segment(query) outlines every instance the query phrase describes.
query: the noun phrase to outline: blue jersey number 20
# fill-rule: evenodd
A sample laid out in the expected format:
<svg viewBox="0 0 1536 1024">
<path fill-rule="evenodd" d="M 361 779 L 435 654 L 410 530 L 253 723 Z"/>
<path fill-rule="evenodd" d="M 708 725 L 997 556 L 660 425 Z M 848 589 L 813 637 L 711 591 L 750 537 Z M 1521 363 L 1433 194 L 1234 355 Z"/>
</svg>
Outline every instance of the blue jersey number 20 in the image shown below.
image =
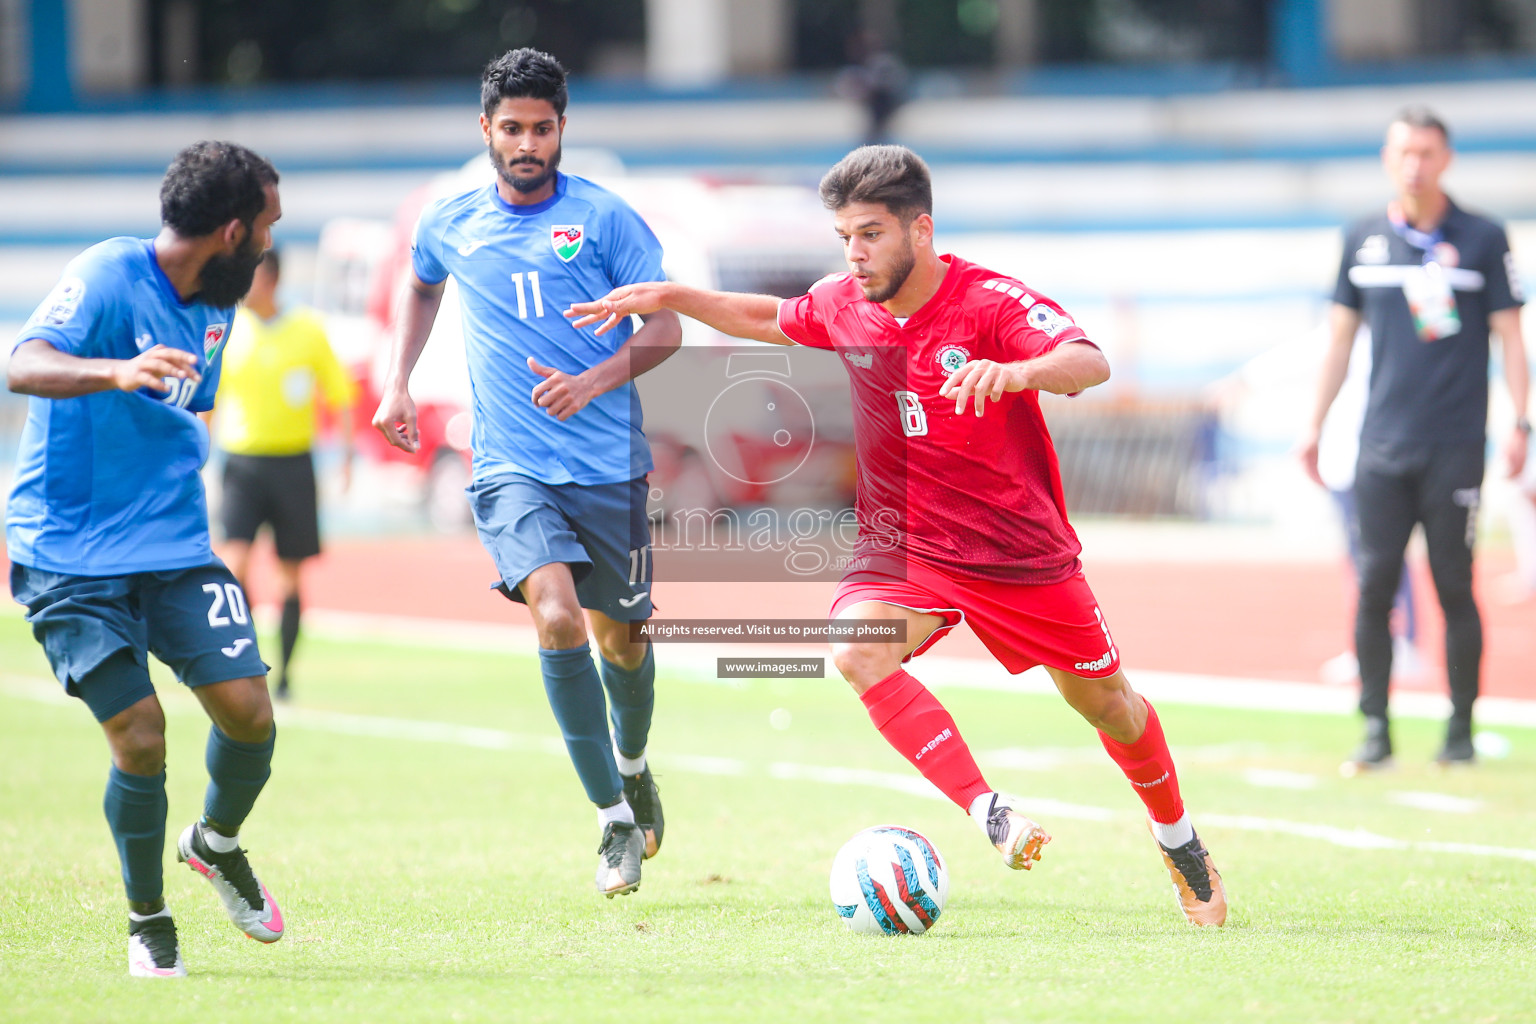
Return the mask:
<svg viewBox="0 0 1536 1024">
<path fill-rule="evenodd" d="M 167 377 L 163 379 L 168 388 L 168 392 L 161 400 L 178 408 L 185 408 L 190 404 L 200 382 L 189 378 L 183 379 Z"/>
</svg>

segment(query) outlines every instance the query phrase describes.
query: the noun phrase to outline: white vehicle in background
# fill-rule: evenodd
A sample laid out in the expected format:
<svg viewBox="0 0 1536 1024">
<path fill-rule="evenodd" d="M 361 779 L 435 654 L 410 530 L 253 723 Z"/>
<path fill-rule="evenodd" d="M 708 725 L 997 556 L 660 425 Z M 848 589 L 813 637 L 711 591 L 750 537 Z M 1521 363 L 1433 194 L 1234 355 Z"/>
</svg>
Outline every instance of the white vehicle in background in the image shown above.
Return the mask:
<svg viewBox="0 0 1536 1024">
<path fill-rule="evenodd" d="M 337 218 L 323 227 L 317 253 L 315 305 L 325 314 L 334 349 L 356 376 L 362 395 L 355 409 L 359 453 L 402 477 L 436 528 L 455 531 L 470 524 L 463 492 L 468 476 L 471 401 L 455 282 L 450 279 L 426 349 L 410 380 L 423 446 L 415 457 L 390 447 L 370 426 L 386 371 L 397 299 L 409 269 L 409 241 L 417 216 L 428 202 L 490 182 L 494 172 L 487 158 L 479 155 L 456 171 L 438 175 L 402 203 L 393 222 Z M 829 218 L 812 189 L 797 186 L 719 183 L 696 177 L 628 176 L 616 158 L 604 151 L 566 149 L 561 169 L 592 179 L 621 196 L 647 221 L 664 248 L 664 269 L 669 278 L 704 288 L 794 296 L 845 264 Z M 646 429 L 658 465 L 652 481 L 672 482 L 686 476 L 689 499 L 729 503 L 762 500 L 760 490 L 741 495 L 729 475 L 713 471 L 688 440 L 691 422 L 703 413 L 674 401 L 646 405 Z M 689 348 L 739 344 L 701 323 L 683 317 L 683 344 Z M 834 488 L 845 489 L 852 472 L 839 474 Z"/>
</svg>

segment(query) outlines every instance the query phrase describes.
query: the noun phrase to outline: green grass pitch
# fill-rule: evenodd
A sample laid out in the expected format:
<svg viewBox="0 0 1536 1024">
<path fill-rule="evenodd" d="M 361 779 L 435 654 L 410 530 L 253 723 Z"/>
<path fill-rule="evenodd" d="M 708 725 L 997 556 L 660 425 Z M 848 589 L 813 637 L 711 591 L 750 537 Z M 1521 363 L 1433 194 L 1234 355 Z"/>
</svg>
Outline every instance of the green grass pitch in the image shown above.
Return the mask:
<svg viewBox="0 0 1536 1024">
<path fill-rule="evenodd" d="M 181 686 L 157 674 L 169 721 L 167 891 L 192 977 L 179 984 L 128 979 L 119 871 L 99 806 L 107 763 L 104 740 L 81 704 L 48 701 L 47 666 L 18 616 L 0 615 L 0 1006 L 3 1021 L 793 1021 L 1516 1021 L 1536 1019 L 1536 786 L 1536 731 L 1502 727 L 1511 755 L 1448 775 L 1427 767 L 1438 736 L 1433 722 L 1399 722 L 1400 771 L 1344 781 L 1335 766 L 1357 737 L 1355 721 L 1332 716 L 1160 706 L 1194 818 L 1226 878 L 1233 912 L 1224 930 L 1195 930 L 1184 923 L 1134 797 L 1084 724 L 1056 699 L 952 688 L 942 694 L 996 786 L 1060 804 L 1037 815 L 1056 838 L 1032 873 L 1009 872 L 966 817 L 951 805 L 879 784 L 917 775 L 883 743 L 842 683 L 833 679 L 727 684 L 668 672 L 664 646 L 652 754 L 668 815 L 666 842 L 636 895 L 605 901 L 590 890 L 598 828 L 559 743 L 532 658 L 392 641 L 306 639 L 295 685 L 303 701 L 282 724 L 273 779 L 241 837 L 288 918 L 285 939 L 267 948 L 233 930 L 205 882 L 174 862 L 173 836 L 200 811 L 206 721 Z M 950 903 L 928 936 L 887 939 L 849 935 L 830 907 L 825 876 L 836 848 L 858 829 L 887 821 L 923 830 L 950 862 Z M 787 729 L 769 724 L 778 709 L 790 713 Z M 1448 851 L 1435 843 L 1501 848 Z"/>
</svg>

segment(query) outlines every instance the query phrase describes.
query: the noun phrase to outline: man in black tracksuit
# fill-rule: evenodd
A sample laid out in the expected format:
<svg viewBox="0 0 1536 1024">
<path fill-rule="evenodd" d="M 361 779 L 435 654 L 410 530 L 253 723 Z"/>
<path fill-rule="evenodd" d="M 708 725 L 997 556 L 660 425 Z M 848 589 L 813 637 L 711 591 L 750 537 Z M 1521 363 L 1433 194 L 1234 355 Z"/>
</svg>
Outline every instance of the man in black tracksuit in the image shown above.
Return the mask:
<svg viewBox="0 0 1536 1024">
<path fill-rule="evenodd" d="M 1346 374 L 1350 348 L 1362 321 L 1370 330 L 1373 361 L 1355 485 L 1360 525 L 1359 597 L 1355 633 L 1367 736 L 1346 769 L 1370 769 L 1389 765 L 1392 752 L 1387 716 L 1392 647 L 1388 622 L 1406 545 L 1416 522 L 1422 524 L 1432 573 L 1446 622 L 1446 657 L 1452 708 L 1440 764 L 1472 763 L 1472 709 L 1478 691 L 1483 631 L 1472 591 L 1472 555 L 1487 436 L 1490 330 L 1500 338 L 1505 376 L 1519 421 L 1504 446 L 1508 473 L 1517 474 L 1524 464 L 1530 425 L 1526 417 L 1527 365 L 1519 318 L 1523 298 L 1504 231 L 1499 224 L 1460 209 L 1440 190 L 1439 180 L 1451 157 L 1446 126 L 1427 110 L 1410 107 L 1392 122 L 1381 154 L 1398 195 L 1385 210 L 1348 228 L 1330 321 L 1331 342 L 1302 459 L 1312 477 L 1317 478 L 1317 434 Z"/>
</svg>

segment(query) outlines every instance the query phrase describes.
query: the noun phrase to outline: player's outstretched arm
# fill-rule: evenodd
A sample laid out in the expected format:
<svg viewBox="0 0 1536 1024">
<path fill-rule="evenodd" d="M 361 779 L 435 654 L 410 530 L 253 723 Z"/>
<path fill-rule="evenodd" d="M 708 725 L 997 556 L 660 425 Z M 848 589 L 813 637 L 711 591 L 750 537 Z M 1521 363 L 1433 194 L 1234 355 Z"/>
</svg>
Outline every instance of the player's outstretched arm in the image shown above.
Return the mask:
<svg viewBox="0 0 1536 1024">
<path fill-rule="evenodd" d="M 129 392 L 147 388 L 168 393 L 167 378 L 201 380 L 196 370 L 197 357 L 192 353 L 158 344 L 129 360 L 78 357 L 58 350 L 46 340 L 35 338 L 21 343 L 13 352 L 7 368 L 7 386 L 11 392 L 53 399 L 64 399 L 116 389 Z"/>
<path fill-rule="evenodd" d="M 380 404 L 371 422 L 391 445 L 413 454 L 419 450 L 420 442 L 415 407 L 408 390 L 409 377 L 426 344 L 445 289 L 445 282 L 430 284 L 424 282 L 413 272 L 407 282 L 398 306 L 397 329 L 393 340 Z"/>
<path fill-rule="evenodd" d="M 1002 364 L 991 360 L 972 360 L 955 370 L 940 388 L 940 396 L 956 401 L 956 414 L 961 414 L 967 401 L 973 401 L 975 415 L 982 416 L 987 399 L 998 402 L 1004 393 L 1032 390 L 1061 394 L 1075 394 L 1108 380 L 1110 373 L 1108 362 L 1096 345 L 1073 341 L 1058 346 L 1045 355 L 1032 359 Z"/>
<path fill-rule="evenodd" d="M 778 307 L 781 300 L 774 296 L 704 290 L 672 282 L 650 282 L 619 287 L 598 300 L 573 304 L 564 314 L 579 328 L 600 322 L 597 334 L 607 333 L 624 316 L 632 314 L 644 315 L 661 309 L 668 309 L 702 322 L 730 336 L 782 345 L 794 343 L 778 329 Z"/>
<path fill-rule="evenodd" d="M 532 358 L 528 358 L 529 367 L 544 378 L 532 391 L 533 402 L 563 422 L 584 408 L 591 400 L 628 382 L 655 367 L 675 353 L 681 342 L 681 328 L 677 314 L 664 309 L 646 315 L 644 325 L 630 337 L 613 356 L 579 374 L 573 375 L 542 365 Z"/>
</svg>

